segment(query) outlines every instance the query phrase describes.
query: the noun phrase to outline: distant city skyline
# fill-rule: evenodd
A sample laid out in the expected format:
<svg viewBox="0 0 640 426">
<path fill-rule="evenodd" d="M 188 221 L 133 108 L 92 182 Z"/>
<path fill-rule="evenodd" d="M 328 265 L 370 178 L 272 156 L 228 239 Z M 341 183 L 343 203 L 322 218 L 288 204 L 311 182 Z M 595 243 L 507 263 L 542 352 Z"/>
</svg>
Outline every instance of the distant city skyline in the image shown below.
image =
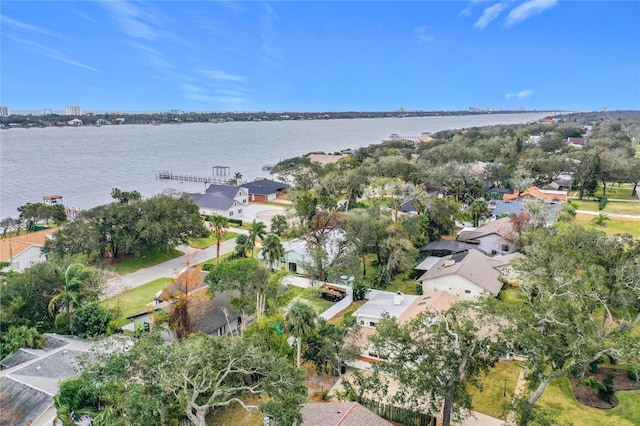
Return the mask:
<svg viewBox="0 0 640 426">
<path fill-rule="evenodd" d="M 97 1 L 77 2 L 4 0 L 0 16 L 1 67 L 0 103 L 14 113 L 62 113 L 67 106 L 79 106 L 82 112 L 160 112 L 178 109 L 185 112 L 266 111 L 391 111 L 399 110 L 452 111 L 492 108 L 496 110 L 640 110 L 640 1 L 560 1 L 556 0 L 443 2 L 439 1 L 268 2 L 228 1 Z"/>
</svg>

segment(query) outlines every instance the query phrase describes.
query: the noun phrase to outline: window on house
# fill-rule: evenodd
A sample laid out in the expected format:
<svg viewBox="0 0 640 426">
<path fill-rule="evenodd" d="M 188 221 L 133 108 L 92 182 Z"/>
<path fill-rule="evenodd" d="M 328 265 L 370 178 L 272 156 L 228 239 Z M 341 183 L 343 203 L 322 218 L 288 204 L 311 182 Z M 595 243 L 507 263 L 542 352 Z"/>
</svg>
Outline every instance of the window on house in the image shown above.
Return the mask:
<svg viewBox="0 0 640 426">
<path fill-rule="evenodd" d="M 465 294 L 471 294 L 471 290 L 467 290 L 469 289 L 465 290 Z"/>
<path fill-rule="evenodd" d="M 229 216 L 233 216 L 233 211 L 230 211 L 229 214 Z"/>
<path fill-rule="evenodd" d="M 241 214 L 242 213 L 242 209 L 239 209 L 238 212 L 238 214 Z"/>
<path fill-rule="evenodd" d="M 509 246 L 505 244 L 501 246 L 501 250 L 504 252 L 508 252 L 509 250 Z"/>
<path fill-rule="evenodd" d="M 376 323 L 372 321 L 370 321 L 369 324 L 369 326 L 375 327 L 376 325 Z"/>
<path fill-rule="evenodd" d="M 288 265 L 288 271 L 296 273 L 297 271 L 297 264 L 292 262 L 289 262 Z"/>
</svg>

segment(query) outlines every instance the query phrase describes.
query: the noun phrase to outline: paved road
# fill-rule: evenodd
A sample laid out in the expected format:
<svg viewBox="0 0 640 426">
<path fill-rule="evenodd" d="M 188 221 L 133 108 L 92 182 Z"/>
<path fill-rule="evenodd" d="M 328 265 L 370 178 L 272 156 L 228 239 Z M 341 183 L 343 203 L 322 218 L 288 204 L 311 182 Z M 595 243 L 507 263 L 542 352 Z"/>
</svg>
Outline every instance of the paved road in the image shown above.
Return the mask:
<svg viewBox="0 0 640 426">
<path fill-rule="evenodd" d="M 130 274 L 117 276 L 108 280 L 105 287 L 103 298 L 108 298 L 118 294 L 127 289 L 134 288 L 161 278 L 172 278 L 177 276 L 179 272 L 188 265 L 195 265 L 216 258 L 217 249 L 215 244 L 208 248 L 200 250 L 185 246 L 178 247 L 179 250 L 184 252 L 184 255 L 150 267 L 142 269 Z M 235 238 L 220 243 L 220 256 L 233 251 L 235 247 Z M 239 232 L 234 229 L 233 232 Z"/>
<path fill-rule="evenodd" d="M 640 219 L 640 205 L 638 215 L 621 214 L 613 213 L 609 213 L 600 211 L 596 212 L 597 211 L 580 210 L 576 210 L 576 213 L 578 213 L 596 216 L 601 213 L 603 213 L 612 218 L 619 218 L 636 219 Z"/>
</svg>

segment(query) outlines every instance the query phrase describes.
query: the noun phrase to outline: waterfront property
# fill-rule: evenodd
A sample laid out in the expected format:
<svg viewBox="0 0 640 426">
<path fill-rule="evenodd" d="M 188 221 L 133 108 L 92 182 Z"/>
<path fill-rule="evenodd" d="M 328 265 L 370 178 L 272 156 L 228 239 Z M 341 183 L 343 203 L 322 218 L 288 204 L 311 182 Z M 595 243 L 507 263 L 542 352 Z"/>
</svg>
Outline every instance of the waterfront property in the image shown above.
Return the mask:
<svg viewBox="0 0 640 426">
<path fill-rule="evenodd" d="M 230 218 L 243 218 L 243 207 L 249 205 L 249 196 L 247 188 L 236 186 L 232 186 L 215 184 L 211 184 L 204 193 L 188 193 L 199 208 L 201 214 L 206 215 L 219 215 Z"/>
<path fill-rule="evenodd" d="M 52 229 L 33 232 L 7 238 L 0 240 L 0 262 L 6 262 L 10 263 L 8 269 L 19 272 L 23 272 L 27 268 L 38 262 L 46 260 L 45 256 L 42 254 L 41 249 L 48 238 L 55 231 Z"/>
<path fill-rule="evenodd" d="M 252 182 L 245 183 L 239 186 L 248 189 L 249 201 L 254 202 L 265 202 L 274 201 L 278 199 L 285 199 L 288 186 L 288 184 L 268 179 L 261 178 L 257 178 Z"/>
</svg>

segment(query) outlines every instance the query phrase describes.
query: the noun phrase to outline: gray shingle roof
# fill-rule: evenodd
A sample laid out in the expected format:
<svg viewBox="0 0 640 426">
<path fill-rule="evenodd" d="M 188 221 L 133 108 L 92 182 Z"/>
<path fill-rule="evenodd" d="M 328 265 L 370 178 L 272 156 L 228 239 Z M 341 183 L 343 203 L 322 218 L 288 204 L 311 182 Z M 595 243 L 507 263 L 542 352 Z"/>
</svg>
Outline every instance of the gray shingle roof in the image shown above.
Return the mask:
<svg viewBox="0 0 640 426">
<path fill-rule="evenodd" d="M 205 191 L 207 194 L 211 194 L 216 196 L 228 198 L 232 199 L 238 194 L 239 188 L 238 186 L 221 185 L 217 184 L 211 184 Z"/>
<path fill-rule="evenodd" d="M 36 359 L 39 355 L 30 351 L 22 349 L 9 355 L 0 361 L 0 368 L 10 368 L 31 360 Z"/>
<path fill-rule="evenodd" d="M 53 396 L 26 385 L 8 377 L 2 377 L 0 380 L 0 407 L 0 424 L 20 426 L 32 424 L 37 418 L 53 404 Z"/>
<path fill-rule="evenodd" d="M 260 180 L 246 183 L 239 186 L 247 188 L 250 194 L 264 195 L 268 195 L 276 193 L 285 189 L 289 187 L 287 184 L 267 179 Z"/>
<path fill-rule="evenodd" d="M 451 275 L 458 275 L 464 277 L 469 281 L 490 292 L 494 296 L 499 293 L 503 285 L 499 280 L 500 273 L 489 265 L 487 256 L 476 250 L 471 250 L 470 252 L 453 256 L 444 257 L 434 266 L 419 278 L 417 282 L 422 282 L 444 276 Z"/>
<path fill-rule="evenodd" d="M 478 249 L 476 245 L 460 241 L 438 240 L 440 241 L 434 241 L 420 248 L 420 252 L 426 252 L 430 255 L 443 257 L 441 256 L 458 253 L 474 249 Z"/>
<path fill-rule="evenodd" d="M 227 210 L 232 207 L 235 201 L 234 198 L 230 198 L 220 195 L 220 193 L 215 193 L 211 194 L 207 193 L 189 193 L 193 200 L 196 205 L 201 208 L 206 208 L 218 210 Z"/>
</svg>

